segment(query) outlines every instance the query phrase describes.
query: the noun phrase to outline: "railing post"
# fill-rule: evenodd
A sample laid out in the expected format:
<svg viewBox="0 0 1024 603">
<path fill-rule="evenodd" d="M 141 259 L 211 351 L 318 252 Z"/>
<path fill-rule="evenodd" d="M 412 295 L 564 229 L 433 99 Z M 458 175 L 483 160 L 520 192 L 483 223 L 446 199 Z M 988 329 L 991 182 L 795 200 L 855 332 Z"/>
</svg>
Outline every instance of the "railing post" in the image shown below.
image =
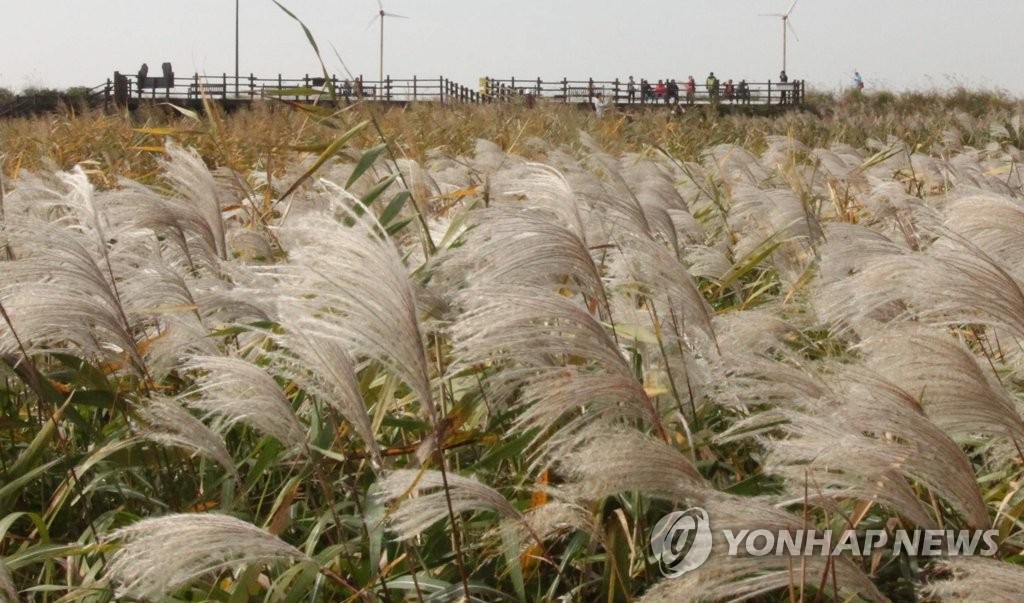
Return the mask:
<svg viewBox="0 0 1024 603">
<path fill-rule="evenodd" d="M 226 99 L 227 97 L 227 74 L 223 72 L 222 77 L 222 99 Z"/>
<path fill-rule="evenodd" d="M 770 105 L 772 104 L 771 93 L 771 81 L 769 80 L 767 84 L 767 97 L 766 104 Z"/>
<path fill-rule="evenodd" d="M 619 101 L 619 92 L 620 82 L 618 77 L 616 77 L 613 83 L 613 92 L 614 104 L 618 105 Z"/>
<path fill-rule="evenodd" d="M 304 75 L 303 82 L 303 88 L 308 89 L 310 86 L 308 73 Z M 309 98 L 308 93 L 305 98 L 306 102 L 309 102 Z"/>
<path fill-rule="evenodd" d="M 569 103 L 568 88 L 568 83 L 567 78 L 563 78 L 562 83 L 562 88 L 563 102 Z"/>
<path fill-rule="evenodd" d="M 253 73 L 251 71 L 249 79 L 250 81 L 249 92 L 250 100 L 255 99 L 255 83 L 256 79 Z"/>
<path fill-rule="evenodd" d="M 540 77 L 538 77 L 536 81 L 536 96 L 540 98 L 542 91 L 542 81 Z"/>
</svg>

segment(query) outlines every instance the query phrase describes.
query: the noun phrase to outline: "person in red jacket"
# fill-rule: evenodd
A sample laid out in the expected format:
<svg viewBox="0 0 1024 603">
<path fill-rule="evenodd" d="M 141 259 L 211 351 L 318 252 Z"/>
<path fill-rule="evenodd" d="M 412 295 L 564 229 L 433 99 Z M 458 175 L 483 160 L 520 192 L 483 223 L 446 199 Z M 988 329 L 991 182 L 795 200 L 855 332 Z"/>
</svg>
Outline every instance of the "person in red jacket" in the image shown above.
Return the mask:
<svg viewBox="0 0 1024 603">
<path fill-rule="evenodd" d="M 659 80 L 655 87 L 655 97 L 660 100 L 665 98 L 667 89 L 664 80 Z"/>
</svg>

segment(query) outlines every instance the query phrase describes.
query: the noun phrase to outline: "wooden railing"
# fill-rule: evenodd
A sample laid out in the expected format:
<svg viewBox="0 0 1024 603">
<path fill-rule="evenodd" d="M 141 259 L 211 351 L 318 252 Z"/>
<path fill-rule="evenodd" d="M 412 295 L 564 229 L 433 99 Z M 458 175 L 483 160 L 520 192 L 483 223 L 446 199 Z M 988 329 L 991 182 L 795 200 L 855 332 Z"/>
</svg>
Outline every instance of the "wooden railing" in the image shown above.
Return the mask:
<svg viewBox="0 0 1024 603">
<path fill-rule="evenodd" d="M 720 80 L 716 91 L 704 82 L 696 83 L 692 94 L 687 93 L 685 80 L 677 80 L 678 91 L 674 97 L 656 94 L 656 82 L 650 84 L 649 94 L 645 95 L 640 79 L 634 81 L 631 95 L 628 80 L 571 80 L 545 81 L 540 78 L 533 79 L 513 78 L 507 79 L 485 78 L 480 81 L 481 96 L 488 101 L 499 102 L 543 100 L 580 103 L 589 102 L 598 95 L 608 102 L 618 105 L 640 105 L 709 104 L 716 103 L 742 105 L 802 104 L 805 97 L 805 85 L 803 81 L 780 82 L 734 82 L 729 86 Z"/>
<path fill-rule="evenodd" d="M 310 102 L 315 99 L 328 100 L 334 98 L 352 101 L 359 100 L 403 102 L 415 102 L 419 101 L 480 103 L 482 99 L 478 92 L 442 76 L 431 78 L 394 79 L 388 76 L 382 81 L 304 75 L 300 78 L 260 78 L 252 75 L 236 77 L 225 73 L 218 76 L 200 75 L 170 80 L 155 78 L 140 81 L 139 76 L 115 73 L 114 79 L 101 86 L 106 96 L 115 102 L 121 94 L 124 101 L 131 99 L 164 100 L 196 100 L 205 97 L 221 100 L 235 100 L 248 101 L 265 98 Z M 151 86 L 155 79 L 157 86 Z"/>
<path fill-rule="evenodd" d="M 248 101 L 267 98 L 308 102 L 318 99 L 327 100 L 334 98 L 347 101 L 359 101 L 470 103 L 519 102 L 530 104 L 538 102 L 588 103 L 598 96 L 619 106 L 710 104 L 753 105 L 798 105 L 803 103 L 805 94 L 804 82 L 720 82 L 716 91 L 702 81 L 688 94 L 685 81 L 678 81 L 678 94 L 658 95 L 654 83 L 647 94 L 639 79 L 631 87 L 626 80 L 563 80 L 481 78 L 476 89 L 462 85 L 444 77 L 400 79 L 386 77 L 381 81 L 304 75 L 300 78 L 260 78 L 252 75 L 237 77 L 226 74 L 215 76 L 197 74 L 186 78 L 143 78 L 115 73 L 115 78 L 93 89 L 98 94 L 101 90 L 106 100 L 123 104 L 135 99 L 179 101 L 195 101 L 205 97 L 230 101 Z"/>
</svg>

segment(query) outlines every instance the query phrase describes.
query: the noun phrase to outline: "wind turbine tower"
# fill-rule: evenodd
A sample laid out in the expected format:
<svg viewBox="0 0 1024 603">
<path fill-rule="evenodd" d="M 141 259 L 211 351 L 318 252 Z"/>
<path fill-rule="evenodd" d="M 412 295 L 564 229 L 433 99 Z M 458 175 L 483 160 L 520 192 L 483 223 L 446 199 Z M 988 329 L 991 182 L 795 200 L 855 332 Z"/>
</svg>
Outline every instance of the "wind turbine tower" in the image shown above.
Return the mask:
<svg viewBox="0 0 1024 603">
<path fill-rule="evenodd" d="M 795 40 L 800 41 L 795 30 L 789 20 L 790 15 L 797 4 L 798 0 L 793 0 L 788 10 L 783 13 L 779 13 L 761 14 L 761 16 L 777 17 L 781 19 L 783 48 L 782 59 L 782 71 L 786 72 L 787 62 L 787 31 L 793 33 Z"/>
<path fill-rule="evenodd" d="M 392 17 L 406 19 L 409 17 L 392 13 L 385 11 L 381 0 L 377 0 L 379 9 L 379 13 L 373 20 L 379 19 L 380 36 L 379 41 L 379 82 L 383 82 L 384 71 L 383 67 L 384 61 L 384 23 L 386 17 Z M 369 24 L 372 25 L 373 21 Z"/>
</svg>

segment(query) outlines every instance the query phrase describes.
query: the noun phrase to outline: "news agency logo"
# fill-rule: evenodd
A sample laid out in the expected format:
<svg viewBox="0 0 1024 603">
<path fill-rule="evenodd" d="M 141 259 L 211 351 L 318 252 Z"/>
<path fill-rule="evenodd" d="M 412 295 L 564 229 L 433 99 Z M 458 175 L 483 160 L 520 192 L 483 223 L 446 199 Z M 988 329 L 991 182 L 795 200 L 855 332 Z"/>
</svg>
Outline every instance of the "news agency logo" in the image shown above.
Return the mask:
<svg viewBox="0 0 1024 603">
<path fill-rule="evenodd" d="M 651 537 L 651 548 L 658 561 L 661 572 L 668 577 L 678 577 L 702 565 L 710 556 L 712 545 L 712 536 L 707 511 L 699 507 L 695 507 L 682 511 L 676 511 L 663 516 L 654 527 Z"/>
<path fill-rule="evenodd" d="M 766 529 L 736 530 L 724 529 L 719 532 L 726 545 L 724 553 L 728 556 L 837 556 L 846 554 L 867 557 L 880 550 L 889 550 L 893 556 L 908 555 L 918 557 L 960 556 L 994 556 L 998 550 L 998 530 L 946 530 L 940 529 L 898 530 L 788 530 L 774 531 Z M 708 560 L 712 550 L 713 538 L 708 512 L 700 506 L 682 511 L 676 511 L 663 516 L 654 527 L 651 534 L 651 549 L 665 577 L 678 577 L 699 567 Z"/>
</svg>

